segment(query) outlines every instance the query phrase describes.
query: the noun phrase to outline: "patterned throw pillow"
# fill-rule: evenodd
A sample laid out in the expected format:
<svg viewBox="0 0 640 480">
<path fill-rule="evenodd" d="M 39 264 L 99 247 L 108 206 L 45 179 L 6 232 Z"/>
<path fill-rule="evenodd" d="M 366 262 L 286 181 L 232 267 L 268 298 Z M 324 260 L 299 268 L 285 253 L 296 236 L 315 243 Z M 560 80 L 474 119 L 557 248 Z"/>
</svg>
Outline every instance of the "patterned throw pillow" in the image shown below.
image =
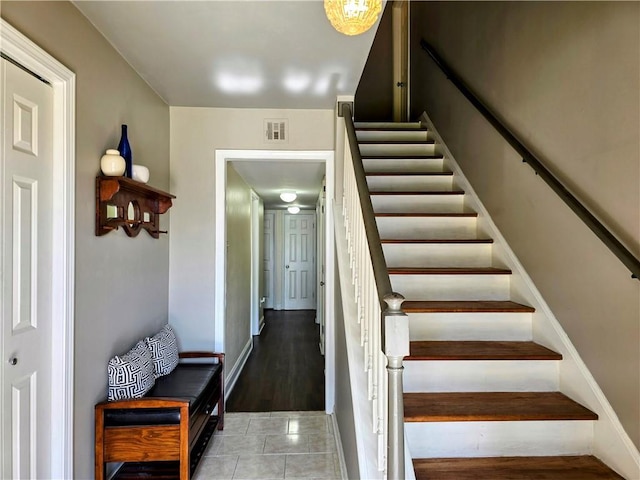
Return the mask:
<svg viewBox="0 0 640 480">
<path fill-rule="evenodd" d="M 145 395 L 155 384 L 155 378 L 151 353 L 145 342 L 139 341 L 130 351 L 121 356 L 116 356 L 111 359 L 108 364 L 108 377 L 109 381 L 108 396 L 109 401 L 133 398 L 139 398 Z"/>
<path fill-rule="evenodd" d="M 167 324 L 153 337 L 147 337 L 145 341 L 151 353 L 156 378 L 166 375 L 172 372 L 178 364 L 179 359 L 176 336 L 172 327 Z"/>
</svg>

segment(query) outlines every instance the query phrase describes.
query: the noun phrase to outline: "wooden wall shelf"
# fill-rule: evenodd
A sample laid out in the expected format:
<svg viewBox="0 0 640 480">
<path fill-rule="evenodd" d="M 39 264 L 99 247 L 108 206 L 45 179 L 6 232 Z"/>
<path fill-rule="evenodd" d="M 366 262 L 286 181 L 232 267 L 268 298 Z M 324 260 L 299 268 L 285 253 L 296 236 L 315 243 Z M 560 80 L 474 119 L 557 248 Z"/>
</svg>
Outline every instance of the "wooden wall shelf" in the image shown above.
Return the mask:
<svg viewBox="0 0 640 480">
<path fill-rule="evenodd" d="M 126 177 L 119 177 L 97 176 L 96 181 L 96 236 L 100 236 L 122 227 L 129 237 L 136 237 L 141 229 L 145 229 L 153 238 L 159 238 L 159 234 L 168 232 L 159 230 L 159 215 L 165 213 L 172 205 L 172 200 L 175 196 L 163 191 Z"/>
</svg>

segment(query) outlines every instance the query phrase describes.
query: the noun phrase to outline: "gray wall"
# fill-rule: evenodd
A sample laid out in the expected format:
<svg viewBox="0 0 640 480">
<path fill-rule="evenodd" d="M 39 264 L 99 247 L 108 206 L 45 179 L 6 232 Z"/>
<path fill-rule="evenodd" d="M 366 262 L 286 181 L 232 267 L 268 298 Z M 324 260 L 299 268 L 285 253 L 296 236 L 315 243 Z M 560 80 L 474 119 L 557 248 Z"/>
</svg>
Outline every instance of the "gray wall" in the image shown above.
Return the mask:
<svg viewBox="0 0 640 480">
<path fill-rule="evenodd" d="M 290 110 L 171 107 L 171 190 L 178 198 L 171 212 L 169 320 L 178 332 L 182 348 L 190 350 L 213 350 L 216 342 L 214 297 L 216 262 L 215 200 L 216 196 L 215 159 L 216 150 L 226 149 L 275 150 L 332 150 L 334 146 L 334 110 Z M 288 118 L 290 130 L 289 142 L 283 145 L 264 142 L 263 123 L 265 118 Z M 233 369 L 235 362 L 230 356 L 226 358 L 227 373 Z M 224 336 L 230 338 L 228 328 Z M 244 335 L 244 327 L 238 326 L 242 329 L 240 335 Z M 228 324 L 229 328 L 237 328 L 232 324 Z"/>
<path fill-rule="evenodd" d="M 333 311 L 335 322 L 335 347 L 336 369 L 336 384 L 335 413 L 338 426 L 349 479 L 354 480 L 360 478 L 355 431 L 353 404 L 346 343 L 345 322 L 343 313 L 341 289 L 339 275 L 336 275 L 336 279 L 334 291 L 335 299 L 335 305 Z M 333 269 L 338 272 L 337 261 Z"/>
<path fill-rule="evenodd" d="M 251 197 L 250 188 L 233 167 L 229 161 L 227 167 L 226 206 L 227 256 L 226 285 L 225 349 L 225 361 L 229 367 L 234 366 L 238 360 L 242 351 L 251 339 L 251 219 Z"/>
<path fill-rule="evenodd" d="M 640 6 L 639 2 L 413 2 L 412 7 L 412 119 L 426 110 L 493 218 L 551 308 L 612 405 L 635 445 L 640 446 L 640 321 L 640 284 L 528 167 L 523 165 L 519 157 L 503 142 L 435 67 L 419 47 L 420 36 L 426 38 L 475 90 L 582 200 L 639 256 L 640 251 Z"/>
<path fill-rule="evenodd" d="M 355 94 L 354 115 L 356 121 L 393 121 L 393 60 L 392 37 L 392 2 L 388 2 L 385 7 L 366 63 Z"/>
<path fill-rule="evenodd" d="M 75 478 L 93 478 L 93 404 L 106 398 L 107 373 L 106 366 L 110 356 L 123 353 L 142 337 L 153 333 L 167 322 L 169 241 L 166 235 L 155 241 L 144 231 L 136 238 L 128 238 L 122 230 L 100 237 L 94 237 L 95 177 L 99 172 L 99 158 L 107 148 L 116 148 L 120 137 L 120 123 L 127 123 L 135 162 L 150 167 L 150 185 L 163 189 L 169 187 L 169 108 L 130 67 L 70 2 L 18 2 L 2 1 L 2 17 L 76 74 L 76 279 L 75 302 Z M 164 230 L 169 225 L 166 217 L 160 222 Z"/>
</svg>

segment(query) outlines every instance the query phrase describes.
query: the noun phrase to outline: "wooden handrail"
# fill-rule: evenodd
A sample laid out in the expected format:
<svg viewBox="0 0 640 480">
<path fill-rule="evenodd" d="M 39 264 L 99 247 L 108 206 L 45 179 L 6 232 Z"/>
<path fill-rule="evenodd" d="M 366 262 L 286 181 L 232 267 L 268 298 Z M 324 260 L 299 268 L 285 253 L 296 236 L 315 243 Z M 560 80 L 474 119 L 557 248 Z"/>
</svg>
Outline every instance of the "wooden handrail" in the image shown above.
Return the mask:
<svg viewBox="0 0 640 480">
<path fill-rule="evenodd" d="M 490 110 L 461 78 L 443 59 L 427 41 L 421 38 L 421 46 L 445 75 L 522 158 L 523 162 L 527 163 L 551 188 L 565 203 L 592 231 L 630 271 L 633 278 L 640 279 L 640 260 L 633 255 L 611 231 L 592 214 L 590 210 L 586 207 L 565 187 L 563 183 L 548 170 L 539 158 L 534 155 L 497 116 L 494 112 Z"/>
<path fill-rule="evenodd" d="M 350 104 L 344 103 L 339 114 L 344 118 L 354 169 L 361 206 L 364 224 L 370 251 L 371 259 L 381 308 L 385 311 L 386 305 L 384 297 L 393 293 L 375 217 L 359 147 L 354 124 L 352 117 L 352 113 Z"/>
</svg>

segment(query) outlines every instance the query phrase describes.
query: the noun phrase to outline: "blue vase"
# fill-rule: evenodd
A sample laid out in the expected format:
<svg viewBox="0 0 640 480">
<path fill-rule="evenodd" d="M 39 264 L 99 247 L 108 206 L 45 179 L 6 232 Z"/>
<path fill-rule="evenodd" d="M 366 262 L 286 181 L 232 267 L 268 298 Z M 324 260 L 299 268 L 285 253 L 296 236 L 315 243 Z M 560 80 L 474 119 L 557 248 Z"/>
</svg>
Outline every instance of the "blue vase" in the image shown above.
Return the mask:
<svg viewBox="0 0 640 480">
<path fill-rule="evenodd" d="M 132 178 L 132 153 L 127 134 L 127 125 L 122 125 L 122 129 L 121 138 L 118 146 L 118 150 L 121 156 L 125 159 L 126 167 L 124 175 L 129 178 Z"/>
</svg>

